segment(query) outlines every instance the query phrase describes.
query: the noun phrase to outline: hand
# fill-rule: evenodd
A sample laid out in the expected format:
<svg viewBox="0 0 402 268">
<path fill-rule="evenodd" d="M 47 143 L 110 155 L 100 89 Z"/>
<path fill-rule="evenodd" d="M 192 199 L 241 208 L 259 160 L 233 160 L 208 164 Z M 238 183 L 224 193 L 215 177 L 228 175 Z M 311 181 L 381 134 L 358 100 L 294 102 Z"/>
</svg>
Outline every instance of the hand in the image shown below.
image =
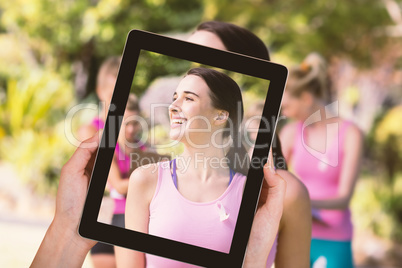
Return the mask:
<svg viewBox="0 0 402 268">
<path fill-rule="evenodd" d="M 101 134 L 98 134 L 83 142 L 66 164 L 62 168 L 56 200 L 56 209 L 55 216 L 36 255 L 31 267 L 58 267 L 62 266 L 71 267 L 81 267 L 86 255 L 90 249 L 97 242 L 80 237 L 77 230 L 85 200 L 88 186 Z"/>
<path fill-rule="evenodd" d="M 85 239 L 78 235 L 77 230 L 84 205 L 88 187 L 95 160 L 101 133 L 96 133 L 93 137 L 84 141 L 77 149 L 73 155 L 63 167 L 61 173 L 56 200 L 56 210 L 54 220 L 54 222 L 61 226 L 63 231 L 67 231 L 79 238 L 78 241 L 82 242 L 89 250 L 96 242 L 91 240 Z"/>
<path fill-rule="evenodd" d="M 265 267 L 269 253 L 271 249 L 278 232 L 280 220 L 281 220 L 283 209 L 286 190 L 286 181 L 281 176 L 277 174 L 272 161 L 272 152 L 270 152 L 269 158 L 267 163 L 264 167 L 264 179 L 258 204 L 258 208 L 254 218 L 245 259 L 244 267 Z"/>
<path fill-rule="evenodd" d="M 324 226 L 328 226 L 328 225 L 322 218 L 320 214 L 320 211 L 317 209 L 312 208 L 311 213 L 312 211 L 312 222 L 323 225 Z"/>
</svg>

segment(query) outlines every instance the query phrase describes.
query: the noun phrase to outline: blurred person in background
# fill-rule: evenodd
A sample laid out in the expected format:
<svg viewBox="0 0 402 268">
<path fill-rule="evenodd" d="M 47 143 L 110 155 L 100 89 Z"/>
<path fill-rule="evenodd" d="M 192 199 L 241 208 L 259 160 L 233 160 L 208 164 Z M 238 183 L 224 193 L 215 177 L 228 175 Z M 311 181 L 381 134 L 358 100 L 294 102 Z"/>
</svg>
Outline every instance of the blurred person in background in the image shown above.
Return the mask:
<svg viewBox="0 0 402 268">
<path fill-rule="evenodd" d="M 90 123 L 81 127 L 78 131 L 79 140 L 83 141 L 93 136 L 99 130 L 104 128 L 106 119 L 113 93 L 121 61 L 121 56 L 111 56 L 104 61 L 101 65 L 97 75 L 96 86 L 96 94 L 99 100 L 101 106 L 100 109 L 99 117 L 95 117 Z M 98 242 L 91 250 L 91 259 L 95 268 L 111 268 L 116 267 L 116 262 L 114 252 L 114 246 Z M 125 175 L 128 177 L 126 170 L 119 171 L 117 162 L 116 161 L 116 153 L 111 168 L 110 175 L 108 178 L 108 183 L 113 180 L 112 175 L 118 175 L 114 180 L 118 181 L 122 181 L 122 176 Z M 120 216 L 116 216 L 116 208 L 118 211 L 121 198 L 116 198 L 117 205 L 113 202 L 113 217 L 115 218 L 114 223 L 117 221 L 121 222 Z M 117 185 L 116 189 L 120 189 L 121 187 Z M 109 215 L 104 216 L 110 219 Z M 117 194 L 116 190 L 112 191 Z M 107 212 L 102 212 L 105 213 L 110 214 Z M 122 222 L 124 223 L 124 217 Z"/>
<path fill-rule="evenodd" d="M 97 75 L 96 84 L 96 94 L 98 98 L 100 106 L 100 111 L 99 116 L 94 118 L 90 123 L 81 127 L 78 131 L 79 140 L 82 141 L 87 139 L 93 136 L 99 129 L 103 129 L 106 119 L 113 93 L 121 61 L 121 56 L 111 56 L 102 62 Z"/>
<path fill-rule="evenodd" d="M 336 111 L 331 110 L 332 105 L 328 105 L 330 85 L 325 61 L 318 53 L 310 53 L 300 65 L 290 69 L 289 75 L 282 104 L 282 114 L 295 121 L 284 126 L 280 134 L 284 156 L 294 172 L 301 179 L 308 189 L 311 200 L 313 223 L 310 259 L 312 267 L 322 267 L 333 268 L 337 267 L 348 268 L 353 267 L 353 258 L 351 246 L 353 231 L 349 206 L 359 172 L 362 149 L 362 135 L 359 129 L 352 123 L 339 117 Z"/>
<path fill-rule="evenodd" d="M 275 259 L 275 267 L 279 268 L 282 267 L 308 267 L 311 235 L 311 211 L 308 193 L 303 183 L 291 173 L 287 171 L 286 163 L 282 153 L 279 138 L 275 135 L 272 148 L 274 159 L 274 163 L 278 173 L 284 178 L 287 183 L 287 188 L 283 216 L 280 223 L 280 228 L 271 252 Z M 246 29 L 230 23 L 215 21 L 209 21 L 199 24 L 196 29 L 187 41 L 217 49 L 226 50 L 267 60 L 269 60 L 269 53 L 267 48 L 263 42 L 255 35 Z M 164 91 L 170 91 L 172 96 L 176 88 L 164 88 Z"/>
<path fill-rule="evenodd" d="M 275 267 L 277 268 L 308 267 L 309 259 L 308 260 L 311 232 L 310 203 L 308 193 L 305 186 L 301 183 L 299 179 L 287 170 L 285 159 L 282 153 L 281 144 L 277 135 L 275 135 L 272 144 L 273 161 L 278 173 L 287 183 L 287 188 L 284 207 L 283 214 L 280 224 L 278 235 L 272 250 L 276 248 Z M 266 60 L 270 60 L 269 52 L 267 48 L 260 38 L 248 30 L 233 24 L 219 21 L 207 21 L 198 25 L 195 31 L 187 41 L 214 48 L 238 53 Z M 253 148 L 249 148 L 250 155 Z M 249 133 L 255 136 L 256 133 Z"/>
<path fill-rule="evenodd" d="M 136 153 L 142 156 L 148 149 L 145 143 L 140 142 L 138 137 L 141 132 L 141 125 L 137 118 L 140 116 L 140 111 L 137 97 L 130 92 L 127 103 L 122 123 L 108 177 L 107 188 L 113 201 L 113 214 L 111 217 L 111 224 L 120 227 L 124 227 L 124 217 L 126 197 L 128 188 L 128 179 L 134 168 L 138 166 L 130 160 L 140 158 L 140 156 L 131 158 Z M 104 128 L 105 123 L 116 81 L 121 60 L 121 56 L 113 56 L 106 59 L 101 66 L 97 78 L 97 82 L 96 93 L 99 99 L 101 107 L 100 117 L 95 117 L 91 123 L 80 128 L 78 134 L 81 140 L 91 137 L 100 129 Z M 91 250 L 91 258 L 95 268 L 108 267 L 116 267 L 116 260 L 115 255 L 119 248 L 114 246 L 102 243 L 97 243 Z M 102 213 L 108 213 L 105 209 Z M 107 214 L 105 218 L 110 218 Z"/>
</svg>

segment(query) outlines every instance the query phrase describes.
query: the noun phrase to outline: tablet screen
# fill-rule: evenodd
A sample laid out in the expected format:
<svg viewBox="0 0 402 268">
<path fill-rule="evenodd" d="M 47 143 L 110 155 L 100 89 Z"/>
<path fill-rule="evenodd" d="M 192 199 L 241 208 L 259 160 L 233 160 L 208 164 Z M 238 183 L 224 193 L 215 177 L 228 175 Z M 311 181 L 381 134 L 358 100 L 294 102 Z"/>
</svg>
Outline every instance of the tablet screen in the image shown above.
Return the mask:
<svg viewBox="0 0 402 268">
<path fill-rule="evenodd" d="M 263 178 L 262 167 L 266 163 L 277 119 L 287 73 L 286 67 L 266 61 L 229 52 L 214 49 L 141 31 L 133 30 L 128 37 L 96 161 L 92 175 L 79 229 L 81 236 L 147 253 L 147 262 L 157 266 L 162 257 L 206 267 L 238 267 L 242 265 Z M 107 210 L 104 197 L 110 197 L 114 200 Z M 126 183 L 116 183 L 116 176 Z"/>
<path fill-rule="evenodd" d="M 100 210 L 98 221 L 117 226 L 222 252 L 229 253 L 243 194 L 244 185 L 250 164 L 263 166 L 264 159 L 250 163 L 269 85 L 267 80 L 167 56 L 141 49 L 133 83 L 121 123 L 120 131 L 113 161 L 116 170 L 110 169 L 104 196 L 110 195 L 114 201 L 113 213 L 121 215 L 121 220 L 112 222 L 109 216 L 105 221 L 105 211 Z M 117 176 L 128 181 L 132 173 L 138 166 L 149 171 L 151 180 L 155 180 L 152 196 L 144 194 L 140 199 L 148 199 L 149 207 L 148 231 L 135 228 L 137 214 L 129 212 L 139 208 L 134 204 L 127 204 L 126 196 L 140 192 L 114 188 L 112 176 Z M 210 112 L 221 111 L 215 107 L 211 97 L 212 91 L 201 76 L 206 76 L 212 87 L 216 82 L 218 87 L 227 81 L 211 80 L 219 73 L 229 81 L 228 90 L 233 90 L 220 94 L 225 100 L 216 100 L 217 105 L 231 105 L 235 115 L 229 115 L 225 124 L 223 116 L 220 123 L 223 127 L 215 125 L 214 116 L 210 116 Z M 169 68 L 153 68 L 152 64 L 162 63 L 166 66 L 179 66 L 184 72 L 169 73 Z M 228 152 L 236 146 L 242 149 L 230 160 Z M 152 75 L 147 73 L 145 68 L 158 70 L 158 76 L 151 80 Z M 226 102 L 237 90 L 240 94 L 240 99 Z M 203 192 L 190 187 L 204 187 Z M 107 205 L 103 204 L 101 208 L 111 210 Z M 236 132 L 238 137 L 236 142 L 233 137 Z M 267 147 L 268 142 L 259 147 Z M 215 179 L 220 182 L 216 183 L 210 179 Z M 224 91 L 223 87 L 215 90 Z M 133 203 L 138 198 L 131 198 Z M 195 70 L 203 70 L 201 74 Z M 220 97 L 214 95 L 215 100 Z"/>
</svg>

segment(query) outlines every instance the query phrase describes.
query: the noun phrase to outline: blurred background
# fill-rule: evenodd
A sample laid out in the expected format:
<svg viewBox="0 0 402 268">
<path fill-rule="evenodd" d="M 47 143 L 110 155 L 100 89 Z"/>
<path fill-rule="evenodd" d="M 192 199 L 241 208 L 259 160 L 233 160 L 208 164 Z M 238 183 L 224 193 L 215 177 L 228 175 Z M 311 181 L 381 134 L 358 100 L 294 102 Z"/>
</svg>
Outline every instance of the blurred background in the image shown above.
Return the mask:
<svg viewBox="0 0 402 268">
<path fill-rule="evenodd" d="M 402 0 L 352 0 L 348 1 L 302 0 L 252 0 L 248 1 L 232 0 L 215 1 L 211 0 L 139 0 L 135 1 L 119 0 L 17 0 L 0 2 L 0 238 L 0 267 L 28 267 L 52 219 L 60 169 L 76 148 L 65 136 L 68 127 L 74 130 L 98 112 L 93 108 L 77 115 L 71 126 L 67 126 L 65 119 L 68 112 L 79 104 L 97 104 L 95 89 L 96 75 L 102 61 L 110 55 L 121 55 L 128 31 L 135 28 L 185 39 L 201 21 L 218 20 L 235 23 L 252 31 L 269 46 L 272 61 L 289 66 L 299 62 L 311 51 L 319 52 L 328 60 L 333 86 L 333 100 L 338 100 L 341 115 L 355 122 L 365 134 L 365 148 L 363 166 L 352 202 L 353 221 L 356 229 L 353 244 L 355 262 L 358 267 L 402 267 Z M 168 70 L 174 74 L 182 74 L 182 66 L 166 65 L 162 63 L 144 67 L 137 86 L 143 93 L 155 78 Z M 92 267 L 88 259 L 83 267 Z"/>
</svg>

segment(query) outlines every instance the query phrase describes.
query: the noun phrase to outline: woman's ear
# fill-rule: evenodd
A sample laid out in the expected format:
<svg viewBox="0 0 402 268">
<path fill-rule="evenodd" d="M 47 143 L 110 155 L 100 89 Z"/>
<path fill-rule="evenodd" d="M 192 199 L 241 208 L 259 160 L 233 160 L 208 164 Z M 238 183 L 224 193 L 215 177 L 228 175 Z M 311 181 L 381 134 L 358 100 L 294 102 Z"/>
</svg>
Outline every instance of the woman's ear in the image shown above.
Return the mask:
<svg viewBox="0 0 402 268">
<path fill-rule="evenodd" d="M 226 111 L 224 110 L 219 110 L 217 114 L 214 118 L 214 124 L 217 125 L 225 124 L 227 122 L 229 115 L 230 114 Z"/>
</svg>

